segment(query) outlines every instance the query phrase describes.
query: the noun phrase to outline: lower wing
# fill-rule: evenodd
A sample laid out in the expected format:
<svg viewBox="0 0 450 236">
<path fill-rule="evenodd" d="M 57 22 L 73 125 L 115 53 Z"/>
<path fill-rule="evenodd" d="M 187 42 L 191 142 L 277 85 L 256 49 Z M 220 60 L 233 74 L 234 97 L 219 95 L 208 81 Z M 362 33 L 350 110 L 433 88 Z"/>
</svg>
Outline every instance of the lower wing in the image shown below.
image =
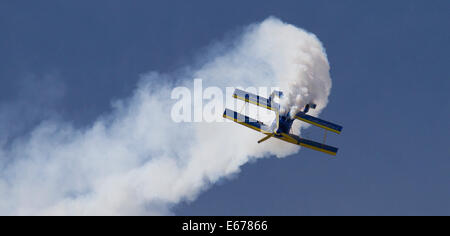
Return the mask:
<svg viewBox="0 0 450 236">
<path fill-rule="evenodd" d="M 267 126 L 265 125 L 260 121 L 256 120 L 244 115 L 226 108 L 223 115 L 223 117 L 231 120 L 237 123 L 245 126 L 254 130 L 267 134 L 272 132 L 269 131 Z"/>
<path fill-rule="evenodd" d="M 338 148 L 306 139 L 300 137 L 296 135 L 292 134 L 281 133 L 282 135 L 281 137 L 277 136 L 273 136 L 275 137 L 287 142 L 288 142 L 308 148 L 318 151 L 326 153 L 332 155 L 336 155 L 338 150 Z"/>
</svg>

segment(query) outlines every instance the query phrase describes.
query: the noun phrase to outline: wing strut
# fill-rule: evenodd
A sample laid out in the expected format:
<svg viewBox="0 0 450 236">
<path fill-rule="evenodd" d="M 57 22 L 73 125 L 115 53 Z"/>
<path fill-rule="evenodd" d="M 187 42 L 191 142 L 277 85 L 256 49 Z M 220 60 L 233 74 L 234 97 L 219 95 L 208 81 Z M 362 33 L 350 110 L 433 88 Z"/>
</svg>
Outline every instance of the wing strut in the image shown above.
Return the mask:
<svg viewBox="0 0 450 236">
<path fill-rule="evenodd" d="M 324 129 L 324 135 L 323 144 L 327 143 L 326 142 L 327 135 L 327 131 L 328 130 Z"/>
</svg>

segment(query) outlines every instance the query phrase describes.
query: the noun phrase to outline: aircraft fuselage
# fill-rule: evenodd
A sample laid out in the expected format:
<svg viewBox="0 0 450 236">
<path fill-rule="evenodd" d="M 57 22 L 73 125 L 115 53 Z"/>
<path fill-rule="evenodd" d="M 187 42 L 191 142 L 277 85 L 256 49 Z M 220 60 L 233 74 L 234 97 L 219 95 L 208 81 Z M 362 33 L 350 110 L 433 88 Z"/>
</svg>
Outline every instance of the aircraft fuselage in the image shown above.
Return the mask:
<svg viewBox="0 0 450 236">
<path fill-rule="evenodd" d="M 291 118 L 289 113 L 285 115 L 280 115 L 279 118 L 279 124 L 278 128 L 275 132 L 276 134 L 285 133 L 290 133 L 290 132 L 294 119 Z"/>
</svg>

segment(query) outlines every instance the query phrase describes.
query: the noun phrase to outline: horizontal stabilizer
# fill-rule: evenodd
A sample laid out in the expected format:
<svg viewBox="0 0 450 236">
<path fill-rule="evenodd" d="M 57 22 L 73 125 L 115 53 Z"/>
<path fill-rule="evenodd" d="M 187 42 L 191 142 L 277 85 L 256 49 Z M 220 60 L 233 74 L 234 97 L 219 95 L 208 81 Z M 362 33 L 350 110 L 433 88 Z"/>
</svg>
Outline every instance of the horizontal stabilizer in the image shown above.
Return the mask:
<svg viewBox="0 0 450 236">
<path fill-rule="evenodd" d="M 270 110 L 277 111 L 279 110 L 279 104 L 274 102 L 270 99 L 265 98 L 258 95 L 253 94 L 236 88 L 233 94 L 233 97 L 244 101 Z"/>
<path fill-rule="evenodd" d="M 336 133 L 340 134 L 342 130 L 343 127 L 339 125 L 320 119 L 306 114 L 304 112 L 300 112 L 296 114 L 295 118 L 305 122 L 319 127 Z"/>
<path fill-rule="evenodd" d="M 235 122 L 257 131 L 265 133 L 269 133 L 267 126 L 262 122 L 251 118 L 249 117 L 229 109 L 225 109 L 223 116 L 223 117 L 231 120 Z"/>
</svg>

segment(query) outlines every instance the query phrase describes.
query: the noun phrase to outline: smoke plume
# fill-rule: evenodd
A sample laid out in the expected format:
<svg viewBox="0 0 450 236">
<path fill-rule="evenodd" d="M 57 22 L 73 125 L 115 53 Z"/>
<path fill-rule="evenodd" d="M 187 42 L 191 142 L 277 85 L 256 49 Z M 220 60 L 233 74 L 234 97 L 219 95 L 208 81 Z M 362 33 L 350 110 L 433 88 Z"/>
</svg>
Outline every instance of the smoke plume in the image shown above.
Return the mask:
<svg viewBox="0 0 450 236">
<path fill-rule="evenodd" d="M 191 86 L 193 78 L 204 78 L 204 86 L 233 87 L 263 86 L 280 87 L 285 94 L 282 104 L 285 109 L 297 111 L 310 102 L 316 103 L 318 108 L 311 113 L 317 116 L 327 104 L 331 86 L 327 57 L 319 40 L 312 34 L 274 18 L 268 18 L 262 22 L 251 25 L 233 39 L 211 46 L 209 53 L 203 56 L 201 65 L 189 67 L 184 73 L 162 74 L 151 72 L 143 76 L 132 97 L 114 102 L 111 113 L 100 117 L 88 127 L 78 130 L 68 123 L 52 120 L 44 120 L 28 134 L 0 145 L 0 215 L 170 215 L 172 206 L 183 201 L 192 201 L 203 191 L 220 179 L 239 172 L 240 167 L 252 159 L 274 156 L 281 158 L 298 152 L 300 147 L 274 139 L 258 144 L 261 134 L 234 123 L 222 122 L 175 123 L 170 116 L 174 101 L 169 98 L 174 85 L 164 81 L 178 81 L 176 86 Z M 300 132 L 303 124 L 295 121 L 294 132 Z"/>
</svg>

